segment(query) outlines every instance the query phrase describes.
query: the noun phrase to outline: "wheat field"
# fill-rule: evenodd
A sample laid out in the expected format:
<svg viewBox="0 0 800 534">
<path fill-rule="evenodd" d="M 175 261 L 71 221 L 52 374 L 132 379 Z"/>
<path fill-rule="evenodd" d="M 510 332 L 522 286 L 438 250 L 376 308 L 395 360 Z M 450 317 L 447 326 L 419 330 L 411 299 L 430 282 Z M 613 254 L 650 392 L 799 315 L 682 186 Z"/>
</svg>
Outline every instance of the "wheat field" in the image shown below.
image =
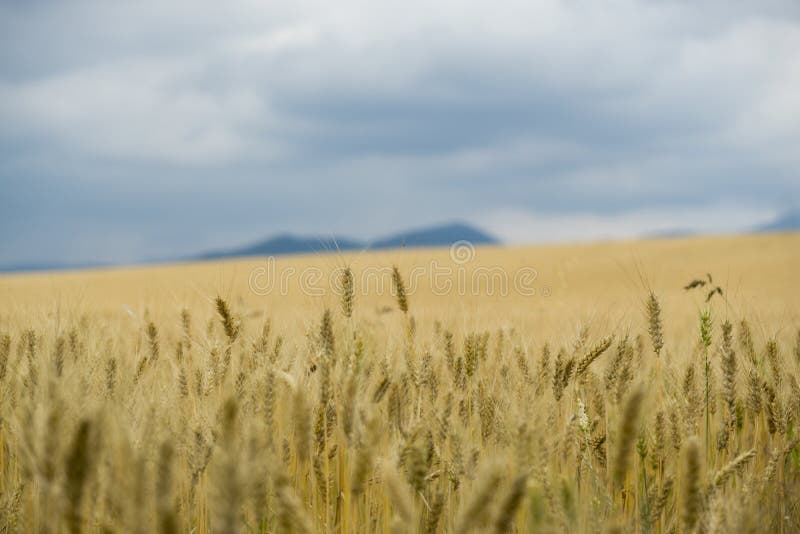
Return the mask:
<svg viewBox="0 0 800 534">
<path fill-rule="evenodd" d="M 0 277 L 0 532 L 399 532 L 800 532 L 800 454 L 796 429 L 800 416 L 800 234 L 476 249 L 466 259 L 444 249 L 318 254 L 277 259 L 277 276 L 293 273 L 284 287 L 265 288 L 267 262 L 261 259 Z M 419 273 L 449 268 L 444 287 Z M 526 272 L 523 289 L 500 278 Z"/>
</svg>

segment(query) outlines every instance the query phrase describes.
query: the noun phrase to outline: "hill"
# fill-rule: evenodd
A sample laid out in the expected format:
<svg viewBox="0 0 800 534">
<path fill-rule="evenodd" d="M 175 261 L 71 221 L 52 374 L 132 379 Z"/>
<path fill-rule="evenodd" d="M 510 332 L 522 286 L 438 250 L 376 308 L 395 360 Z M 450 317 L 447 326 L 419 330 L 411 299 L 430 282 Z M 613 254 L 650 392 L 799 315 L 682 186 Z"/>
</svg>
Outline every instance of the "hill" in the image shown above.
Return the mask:
<svg viewBox="0 0 800 534">
<path fill-rule="evenodd" d="M 290 234 L 283 234 L 241 247 L 200 254 L 189 259 L 201 260 L 258 256 L 270 256 L 355 250 L 430 247 L 447 247 L 458 241 L 466 240 L 476 245 L 500 243 L 497 239 L 481 230 L 464 223 L 449 223 L 410 230 L 380 238 L 370 242 L 343 237 L 315 237 Z"/>
</svg>

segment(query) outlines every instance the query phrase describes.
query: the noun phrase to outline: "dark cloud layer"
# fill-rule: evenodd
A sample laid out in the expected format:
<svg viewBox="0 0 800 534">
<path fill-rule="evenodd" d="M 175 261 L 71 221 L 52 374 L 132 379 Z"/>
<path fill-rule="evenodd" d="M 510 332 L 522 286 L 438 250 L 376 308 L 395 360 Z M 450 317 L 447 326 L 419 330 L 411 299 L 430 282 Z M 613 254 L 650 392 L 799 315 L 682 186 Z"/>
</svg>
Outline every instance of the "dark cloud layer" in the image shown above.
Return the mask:
<svg viewBox="0 0 800 534">
<path fill-rule="evenodd" d="M 655 2 L 632 0 L 603 5 L 582 0 L 505 3 L 389 3 L 289 3 L 137 2 L 6 2 L 0 5 L 0 186 L 1 264 L 34 261 L 124 261 L 184 254 L 246 242 L 277 231 L 349 234 L 363 239 L 403 227 L 459 218 L 471 220 L 512 241 L 633 235 L 678 228 L 732 232 L 766 220 L 800 202 L 800 56 L 800 9 L 794 0 L 763 2 Z"/>
</svg>

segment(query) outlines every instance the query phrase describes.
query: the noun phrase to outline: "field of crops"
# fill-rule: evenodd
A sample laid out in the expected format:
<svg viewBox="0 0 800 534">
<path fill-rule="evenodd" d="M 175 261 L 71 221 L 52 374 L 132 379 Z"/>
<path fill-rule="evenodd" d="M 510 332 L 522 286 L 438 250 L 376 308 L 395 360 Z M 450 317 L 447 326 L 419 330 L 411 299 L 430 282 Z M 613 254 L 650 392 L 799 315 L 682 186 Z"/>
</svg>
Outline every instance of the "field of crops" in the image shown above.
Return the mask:
<svg viewBox="0 0 800 534">
<path fill-rule="evenodd" d="M 305 256 L 49 274 L 0 276 L 0 532 L 397 532 L 800 532 L 800 285 L 800 234 L 787 234 L 577 245 L 435 249 Z"/>
</svg>

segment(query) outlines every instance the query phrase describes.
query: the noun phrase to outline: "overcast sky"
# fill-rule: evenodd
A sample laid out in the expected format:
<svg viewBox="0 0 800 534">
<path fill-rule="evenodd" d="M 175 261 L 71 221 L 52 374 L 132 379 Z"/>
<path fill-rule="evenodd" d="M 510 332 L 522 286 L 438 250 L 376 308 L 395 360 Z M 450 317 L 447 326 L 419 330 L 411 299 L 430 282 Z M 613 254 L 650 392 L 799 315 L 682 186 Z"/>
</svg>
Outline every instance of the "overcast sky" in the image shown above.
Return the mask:
<svg viewBox="0 0 800 534">
<path fill-rule="evenodd" d="M 372 238 L 391 231 L 458 219 L 473 222 L 511 242 L 629 236 L 670 230 L 733 231 L 762 223 L 798 205 L 800 197 L 800 2 L 793 0 L 734 1 L 594 0 L 474 2 L 276 1 L 10 1 L 0 3 L 0 264 L 35 261 L 128 261 L 186 254 L 249 242 L 281 231 Z"/>
</svg>

